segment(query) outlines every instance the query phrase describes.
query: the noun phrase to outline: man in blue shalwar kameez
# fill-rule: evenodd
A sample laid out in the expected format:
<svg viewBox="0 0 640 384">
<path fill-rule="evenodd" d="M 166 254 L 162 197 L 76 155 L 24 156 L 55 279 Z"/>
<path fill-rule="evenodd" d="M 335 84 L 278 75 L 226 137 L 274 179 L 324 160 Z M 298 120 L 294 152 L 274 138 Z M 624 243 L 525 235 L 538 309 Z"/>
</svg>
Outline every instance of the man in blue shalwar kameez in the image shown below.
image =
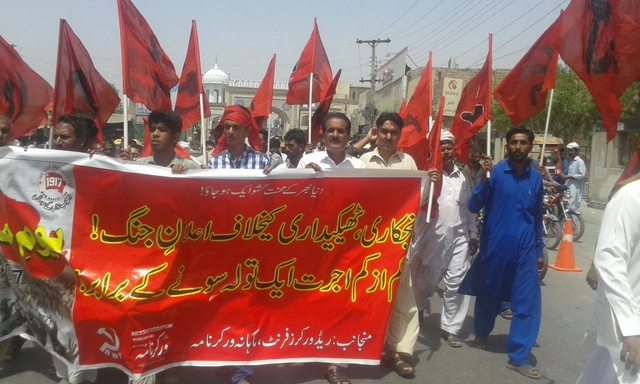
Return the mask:
<svg viewBox="0 0 640 384">
<path fill-rule="evenodd" d="M 493 166 L 490 157 L 484 160 L 482 177 L 474 189 L 468 203 L 469 210 L 475 214 L 484 208 L 485 218 L 480 240 L 480 253 L 459 289 L 459 293 L 476 296 L 474 315 L 475 340 L 474 345 L 481 349 L 487 349 L 487 338 L 494 326 L 502 301 L 510 301 L 513 314 L 507 347 L 509 359 L 507 367 L 531 378 L 541 378 L 540 372 L 529 364 L 529 355 L 539 332 L 541 313 L 541 295 L 538 269 L 544 267 L 542 229 L 542 199 L 543 195 L 541 175 L 528 158 L 534 138 L 533 131 L 524 127 L 513 127 L 506 133 L 508 158 Z"/>
</svg>

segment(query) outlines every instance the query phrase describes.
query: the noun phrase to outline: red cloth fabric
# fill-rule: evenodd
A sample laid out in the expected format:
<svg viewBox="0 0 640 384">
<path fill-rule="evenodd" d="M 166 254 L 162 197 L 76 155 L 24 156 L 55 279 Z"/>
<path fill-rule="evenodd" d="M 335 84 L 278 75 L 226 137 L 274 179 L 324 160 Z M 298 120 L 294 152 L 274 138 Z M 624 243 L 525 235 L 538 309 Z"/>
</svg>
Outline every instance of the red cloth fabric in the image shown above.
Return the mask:
<svg viewBox="0 0 640 384">
<path fill-rule="evenodd" d="M 466 162 L 468 161 L 470 149 L 469 142 L 491 117 L 492 44 L 492 36 L 490 33 L 489 38 L 489 51 L 485 62 L 482 68 L 479 72 L 464 88 L 455 114 L 451 132 L 454 136 L 456 140 L 455 148 L 456 156 L 459 160 Z"/>
<path fill-rule="evenodd" d="M 123 93 L 135 102 L 142 103 L 151 111 L 160 109 L 171 110 L 172 106 L 170 96 L 170 89 L 179 82 L 172 62 L 163 50 L 149 25 L 130 0 L 118 0 L 118 9 L 120 26 L 123 74 Z"/>
<path fill-rule="evenodd" d="M 629 178 L 639 173 L 640 173 L 640 138 L 637 142 L 636 150 L 631 157 L 628 164 L 625 169 L 616 182 L 614 186 L 614 189 L 620 184 Z"/>
<path fill-rule="evenodd" d="M 509 116 L 513 125 L 517 126 L 545 108 L 548 90 L 555 88 L 558 54 L 554 47 L 549 44 L 549 35 L 553 32 L 554 24 L 546 30 L 495 89 L 494 96 Z"/>
<path fill-rule="evenodd" d="M 322 123 L 329 111 L 334 96 L 336 92 L 336 88 L 341 74 L 341 69 L 339 69 L 330 86 L 326 91 L 321 102 L 312 117 L 311 143 L 315 146 L 321 139 L 323 134 Z"/>
<path fill-rule="evenodd" d="M 406 148 L 412 146 L 425 139 L 429 131 L 429 121 L 432 111 L 432 53 L 429 51 L 429 60 L 421 76 L 418 84 L 410 100 L 405 109 L 401 108 L 401 116 L 405 123 L 401 138 L 398 144 L 398 148 Z"/>
<path fill-rule="evenodd" d="M 253 124 L 255 128 L 252 131 L 249 137 L 249 142 L 260 142 L 258 133 L 258 129 L 260 129 L 268 118 L 272 111 L 273 95 L 273 87 L 275 72 L 276 55 L 274 54 L 271 60 L 266 73 L 256 92 L 254 97 L 250 105 L 249 109 L 253 118 Z"/>
<path fill-rule="evenodd" d="M 314 21 L 314 27 L 311 36 L 303 50 L 300 57 L 293 70 L 289 82 L 289 89 L 287 93 L 286 104 L 293 105 L 309 104 L 309 99 L 310 77 L 313 73 L 312 103 L 318 102 L 322 101 L 322 95 L 331 84 L 333 77 L 331 67 L 318 30 L 316 18 Z"/>
<path fill-rule="evenodd" d="M 421 140 L 410 146 L 402 149 L 403 152 L 408 154 L 414 159 L 419 170 L 427 171 L 431 169 L 437 169 L 441 176 L 443 169 L 443 165 L 440 140 L 443 123 L 443 115 L 445 103 L 445 99 L 442 95 L 440 103 L 440 108 L 434 124 L 427 137 L 422 138 Z M 431 217 L 434 218 L 438 210 L 437 200 L 441 193 L 442 181 L 442 177 L 435 187 L 434 192 Z M 403 127 L 402 135 L 406 134 Z M 425 211 L 427 207 L 422 207 Z"/>
<path fill-rule="evenodd" d="M 183 131 L 190 127 L 195 123 L 200 120 L 200 95 L 203 95 L 204 111 L 204 117 L 211 117 L 211 112 L 208 106 L 208 100 L 205 100 L 202 79 L 198 38 L 196 21 L 192 19 L 192 25 L 188 48 L 179 83 L 175 107 L 175 112 L 181 116 L 183 123 Z"/>
<path fill-rule="evenodd" d="M 60 25 L 57 68 L 56 73 L 52 121 L 56 122 L 59 116 L 66 114 L 77 115 L 92 118 L 99 128 L 98 139 L 102 143 L 102 130 L 106 125 L 109 118 L 120 102 L 120 98 L 115 90 L 100 74 L 96 69 L 87 50 L 65 20 L 61 18 Z"/>
<path fill-rule="evenodd" d="M 51 103 L 53 89 L 44 79 L 29 67 L 11 45 L 9 45 L 0 35 L 0 113 L 10 118 L 12 122 L 12 139 L 28 134 L 33 129 L 46 122 L 47 116 L 46 110 Z"/>
<path fill-rule="evenodd" d="M 552 34 L 555 46 L 564 62 L 582 79 L 592 96 L 600 112 L 609 140 L 615 137 L 622 108 L 619 98 L 630 85 L 640 77 L 640 66 L 637 61 L 640 56 L 640 8 L 636 1 L 614 0 L 573 0 L 555 24 Z"/>
</svg>

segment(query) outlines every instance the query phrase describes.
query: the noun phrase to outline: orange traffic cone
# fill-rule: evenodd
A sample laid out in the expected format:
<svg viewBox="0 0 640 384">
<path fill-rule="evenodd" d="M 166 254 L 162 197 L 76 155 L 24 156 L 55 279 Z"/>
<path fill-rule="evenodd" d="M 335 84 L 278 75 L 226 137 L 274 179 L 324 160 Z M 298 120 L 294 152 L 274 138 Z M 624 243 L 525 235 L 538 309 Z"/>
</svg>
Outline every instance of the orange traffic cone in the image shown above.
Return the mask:
<svg viewBox="0 0 640 384">
<path fill-rule="evenodd" d="M 570 219 L 567 219 L 565 225 L 563 236 L 557 256 L 555 264 L 550 264 L 549 267 L 559 271 L 576 272 L 580 272 L 583 270 L 576 267 L 575 264 L 574 255 L 573 238 L 572 223 Z"/>
</svg>

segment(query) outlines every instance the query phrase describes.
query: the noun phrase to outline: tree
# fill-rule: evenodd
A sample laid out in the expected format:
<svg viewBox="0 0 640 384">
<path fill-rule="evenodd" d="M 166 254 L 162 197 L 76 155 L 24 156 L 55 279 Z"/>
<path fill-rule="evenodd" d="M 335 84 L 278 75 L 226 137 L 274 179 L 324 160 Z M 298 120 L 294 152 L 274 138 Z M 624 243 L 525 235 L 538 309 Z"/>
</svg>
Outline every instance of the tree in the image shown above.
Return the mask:
<svg viewBox="0 0 640 384">
<path fill-rule="evenodd" d="M 120 95 L 120 91 L 118 89 L 113 83 L 110 84 L 114 90 L 118 95 L 121 99 L 121 101 L 116 108 L 113 113 L 124 113 L 123 105 L 122 103 L 122 99 Z"/>
</svg>

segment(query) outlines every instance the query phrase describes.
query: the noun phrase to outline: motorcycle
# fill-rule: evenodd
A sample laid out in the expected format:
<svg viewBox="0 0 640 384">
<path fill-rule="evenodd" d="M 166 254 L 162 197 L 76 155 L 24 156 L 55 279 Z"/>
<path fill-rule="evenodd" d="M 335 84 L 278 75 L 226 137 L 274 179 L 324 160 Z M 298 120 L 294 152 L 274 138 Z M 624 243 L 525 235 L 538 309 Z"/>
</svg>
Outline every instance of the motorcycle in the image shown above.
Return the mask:
<svg viewBox="0 0 640 384">
<path fill-rule="evenodd" d="M 543 239 L 547 249 L 556 249 L 562 240 L 563 232 L 562 226 L 558 217 L 551 212 L 551 201 L 552 197 L 548 192 L 543 197 L 543 213 L 542 217 Z"/>
<path fill-rule="evenodd" d="M 569 204 L 572 198 L 571 193 L 568 186 L 563 185 L 557 187 L 551 198 L 552 211 L 556 213 L 561 223 L 561 227 L 563 228 L 567 219 L 570 219 L 572 224 L 573 241 L 578 241 L 584 233 L 585 228 L 584 221 L 581 216 L 580 212 L 570 209 Z"/>
</svg>

